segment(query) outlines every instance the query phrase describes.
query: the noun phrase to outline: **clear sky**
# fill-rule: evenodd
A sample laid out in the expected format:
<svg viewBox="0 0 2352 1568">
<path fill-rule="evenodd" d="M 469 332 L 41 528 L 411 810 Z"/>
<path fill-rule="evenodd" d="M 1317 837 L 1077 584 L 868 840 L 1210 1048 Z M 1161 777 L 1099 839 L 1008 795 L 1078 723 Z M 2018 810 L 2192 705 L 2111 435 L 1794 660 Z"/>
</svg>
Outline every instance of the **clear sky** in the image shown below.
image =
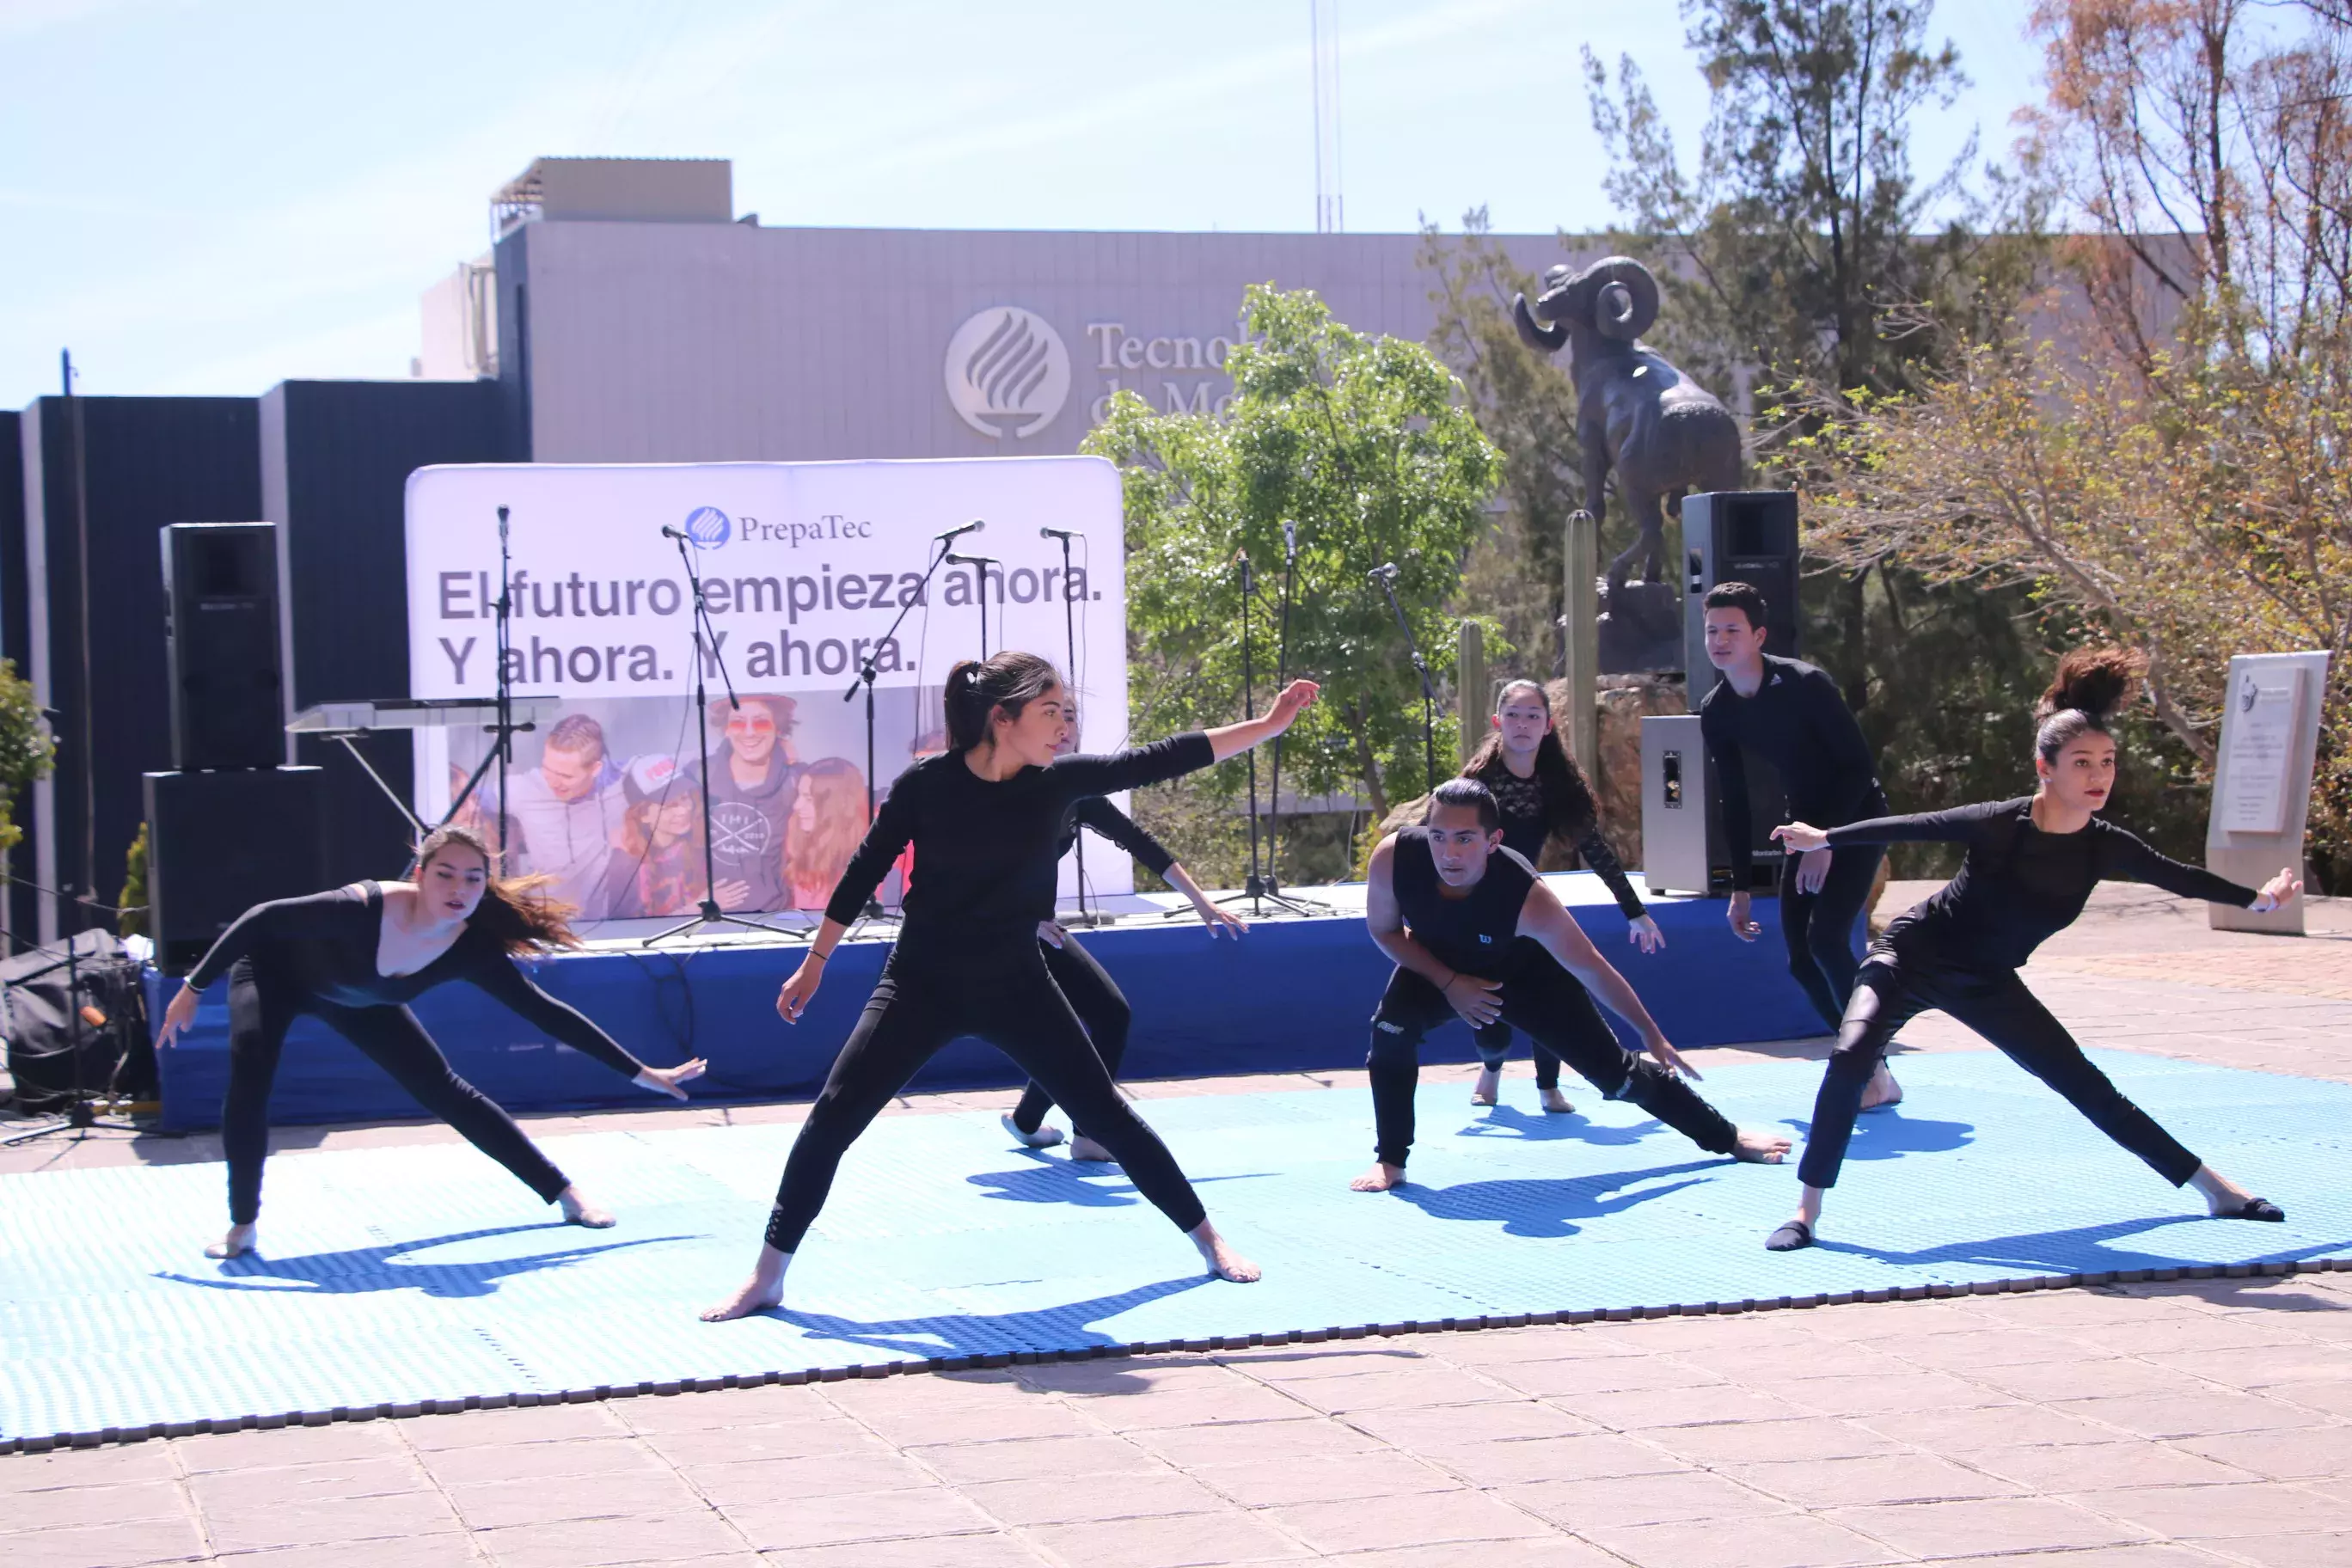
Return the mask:
<svg viewBox="0 0 2352 1568">
<path fill-rule="evenodd" d="M 488 195 L 540 154 L 718 155 L 733 159 L 737 208 L 774 226 L 1311 230 L 1314 184 L 1307 0 L 1200 0 L 1146 5 L 1037 0 L 954 6 L 916 0 L 0 0 L 0 408 L 58 390 L 58 350 L 72 346 L 86 394 L 257 394 L 289 377 L 401 377 L 419 345 L 418 295 L 488 240 Z M 1344 195 L 1351 231 L 1401 231 L 1485 204 L 1503 231 L 1597 228 L 1610 218 L 1581 83 L 1579 47 L 1635 57 L 1687 142 L 1706 110 L 1672 0 L 1340 0 Z M 1976 128 L 1989 154 L 2007 151 L 2012 110 L 2037 96 L 2038 56 L 2022 31 L 2027 0 L 1943 0 L 1937 17 L 1975 84 L 1957 106 L 1916 128 L 1916 166 L 1940 170 Z"/>
</svg>

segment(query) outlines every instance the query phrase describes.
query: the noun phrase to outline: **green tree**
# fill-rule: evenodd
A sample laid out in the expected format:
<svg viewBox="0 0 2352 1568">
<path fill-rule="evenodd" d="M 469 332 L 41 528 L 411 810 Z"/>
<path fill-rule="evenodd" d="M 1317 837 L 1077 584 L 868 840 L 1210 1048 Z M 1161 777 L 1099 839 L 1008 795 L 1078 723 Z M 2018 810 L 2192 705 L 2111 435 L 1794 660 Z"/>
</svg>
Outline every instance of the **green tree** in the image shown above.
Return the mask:
<svg viewBox="0 0 2352 1568">
<path fill-rule="evenodd" d="M 1243 342 L 1227 361 L 1235 391 L 1223 416 L 1157 412 L 1130 394 L 1115 397 L 1084 450 L 1112 459 L 1124 472 L 1134 725 L 1141 734 L 1232 720 L 1240 711 L 1241 604 L 1236 556 L 1244 551 L 1263 578 L 1255 647 L 1261 683 L 1270 665 L 1269 612 L 1284 557 L 1284 521 L 1296 523 L 1299 554 L 1290 639 L 1292 669 L 1324 683 L 1324 696 L 1286 739 L 1284 772 L 1303 791 L 1360 790 L 1376 813 L 1432 785 L 1423 760 L 1420 690 L 1386 599 L 1366 571 L 1393 562 L 1396 593 L 1433 670 L 1450 673 L 1454 632 L 1444 611 L 1501 476 L 1501 458 L 1463 404 L 1463 387 L 1422 344 L 1350 331 L 1311 292 L 1253 286 L 1244 296 Z M 1436 754 L 1442 774 L 1455 753 L 1454 728 L 1441 709 Z M 1240 763 L 1222 769 L 1221 788 L 1238 788 Z"/>
<path fill-rule="evenodd" d="M 0 659 L 0 879 L 5 879 L 5 855 L 23 840 L 22 829 L 13 821 L 13 805 L 35 783 L 51 772 L 56 746 L 44 723 L 31 684 L 16 674 L 13 660 Z"/>
<path fill-rule="evenodd" d="M 1908 121 L 1926 107 L 1949 104 L 1966 83 L 1955 48 L 1930 39 L 1931 0 L 1682 0 L 1687 43 L 1707 86 L 1710 107 L 1695 172 L 1686 174 L 1665 115 L 1630 58 L 1611 74 L 1588 49 L 1584 62 L 1593 122 L 1612 157 L 1604 189 L 1627 219 L 1610 244 L 1649 260 L 1670 289 L 1658 334 L 1661 346 L 1748 414 L 1755 481 L 1806 488 L 1811 454 L 1801 444 L 1821 427 L 1816 389 L 1892 395 L 1932 381 L 1952 344 L 1982 340 L 2014 314 L 2047 254 L 2037 237 L 2044 197 L 2037 184 L 1988 172 L 1981 192 L 1969 184 L 1974 141 L 1948 169 L 1923 180 L 1911 168 Z M 1989 743 L 2011 710 L 2030 703 L 2042 671 L 2024 593 L 1923 578 L 1893 553 L 1859 560 L 1840 552 L 1834 570 L 1807 581 L 1804 653 L 1836 676 L 1877 750 L 1898 805 L 1925 808 L 2013 784 L 2013 757 Z M 1937 861 L 1932 850 L 1908 857 L 1915 869 Z"/>
<path fill-rule="evenodd" d="M 1577 395 L 1562 359 L 1530 353 L 1518 338 L 1509 312 L 1515 294 L 1537 292 L 1536 283 L 1491 237 L 1487 212 L 1483 207 L 1465 214 L 1458 239 L 1425 224 L 1420 263 L 1432 277 L 1435 321 L 1429 342 L 1464 383 L 1468 407 L 1504 457 L 1499 511 L 1473 543 L 1459 592 L 1460 603 L 1498 618 L 1519 658 L 1489 660 L 1496 675 L 1547 679 L 1556 672 L 1564 579 L 1562 547 L 1566 521 L 1581 505 L 1580 449 L 1577 437 Z M 1630 542 L 1634 527 L 1621 507 L 1610 518 L 1612 531 Z M 1601 558 L 1611 557 L 1622 542 L 1604 539 Z"/>
</svg>

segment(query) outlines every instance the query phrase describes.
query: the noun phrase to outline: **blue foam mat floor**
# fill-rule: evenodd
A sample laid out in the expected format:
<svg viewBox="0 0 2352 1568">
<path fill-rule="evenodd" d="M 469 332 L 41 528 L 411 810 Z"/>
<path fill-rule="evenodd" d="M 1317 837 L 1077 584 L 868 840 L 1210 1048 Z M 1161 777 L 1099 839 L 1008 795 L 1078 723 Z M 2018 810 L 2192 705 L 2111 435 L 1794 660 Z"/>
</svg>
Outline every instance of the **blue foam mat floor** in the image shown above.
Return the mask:
<svg viewBox="0 0 2352 1568">
<path fill-rule="evenodd" d="M 461 1143 L 292 1154 L 271 1163 L 260 1257 L 214 1264 L 199 1249 L 224 1224 L 218 1164 L 105 1168 L 0 1177 L 0 1449 L 314 1419 L 667 1390 L 992 1358 L 1276 1342 L 1371 1326 L 1456 1325 L 1669 1310 L 1692 1311 L 1985 1288 L 1993 1282 L 2306 1265 L 2352 1258 L 2352 1205 L 2340 1177 L 2352 1132 L 2352 1087 L 2111 1052 L 2098 1058 L 2129 1093 L 2210 1162 L 2289 1210 L 2284 1226 L 2211 1221 L 2000 1056 L 1976 1052 L 1905 1058 L 1906 1106 L 1863 1119 L 1821 1247 L 1772 1256 L 1759 1243 L 1794 1202 L 1794 1171 L 1712 1160 L 1656 1122 L 1570 1082 L 1577 1115 L 1545 1116 L 1520 1063 L 1495 1110 L 1471 1109 L 1461 1080 L 1423 1084 L 1412 1184 L 1392 1194 L 1353 1194 L 1346 1180 L 1369 1163 L 1370 1101 L 1360 1089 L 1154 1099 L 1142 1107 L 1195 1179 L 1222 1229 L 1267 1271 L 1251 1287 L 1204 1279 L 1191 1248 L 1115 1171 L 1010 1147 L 993 1115 L 961 1112 L 884 1118 L 850 1153 L 820 1225 L 796 1261 L 788 1309 L 732 1325 L 702 1325 L 694 1312 L 740 1280 L 751 1259 L 793 1125 L 604 1132 L 549 1140 L 559 1163 L 623 1216 L 605 1233 L 569 1228 Z M 1716 1068 L 1704 1090 L 1742 1124 L 1801 1131 L 1820 1068 L 1778 1063 Z"/>
</svg>

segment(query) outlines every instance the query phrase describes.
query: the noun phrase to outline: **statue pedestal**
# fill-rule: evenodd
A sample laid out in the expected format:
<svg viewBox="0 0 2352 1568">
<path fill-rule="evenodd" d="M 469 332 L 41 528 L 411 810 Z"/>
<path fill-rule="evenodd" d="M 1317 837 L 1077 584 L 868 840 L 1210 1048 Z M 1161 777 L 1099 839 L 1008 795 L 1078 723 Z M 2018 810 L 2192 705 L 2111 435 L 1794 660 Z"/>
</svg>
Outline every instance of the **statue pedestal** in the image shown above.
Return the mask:
<svg viewBox="0 0 2352 1568">
<path fill-rule="evenodd" d="M 1604 581 L 1600 586 L 1599 662 L 1602 675 L 1636 675 L 1681 671 L 1684 660 L 1683 595 L 1672 583 L 1627 583 L 1613 588 Z"/>
</svg>

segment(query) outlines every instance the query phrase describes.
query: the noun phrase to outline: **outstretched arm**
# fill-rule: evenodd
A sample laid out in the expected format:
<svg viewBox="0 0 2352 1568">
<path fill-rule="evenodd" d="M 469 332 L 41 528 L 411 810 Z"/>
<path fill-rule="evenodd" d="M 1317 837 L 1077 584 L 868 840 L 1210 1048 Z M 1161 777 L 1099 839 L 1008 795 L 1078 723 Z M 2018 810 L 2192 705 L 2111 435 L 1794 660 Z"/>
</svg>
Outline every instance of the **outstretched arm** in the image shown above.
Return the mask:
<svg viewBox="0 0 2352 1568">
<path fill-rule="evenodd" d="M 2242 886 L 2211 872 L 2166 857 L 2126 830 L 2109 826 L 2102 836 L 2102 875 L 2143 882 L 2180 897 L 2267 913 L 2301 893 L 2303 885 L 2290 868 L 2283 868 L 2261 890 Z"/>
<path fill-rule="evenodd" d="M 1056 759 L 1047 770 L 1066 800 L 1106 795 L 1160 783 L 1204 768 L 1282 734 L 1319 689 L 1312 681 L 1298 680 L 1286 687 L 1266 716 L 1206 731 L 1192 731 L 1108 756 L 1074 755 Z"/>
<path fill-rule="evenodd" d="M 1535 940 L 1598 999 L 1638 1033 L 1647 1052 L 1661 1064 L 1695 1079 L 1700 1076 L 1688 1066 L 1667 1041 L 1629 984 L 1598 952 L 1547 885 L 1538 880 L 1530 887 L 1517 923 L 1517 934 Z"/>
<path fill-rule="evenodd" d="M 1312 680 L 1297 679 L 1286 687 L 1265 716 L 1205 731 L 1216 761 L 1222 762 L 1285 733 L 1302 710 L 1315 700 L 1320 689 Z"/>
<path fill-rule="evenodd" d="M 464 971 L 465 978 L 551 1037 L 598 1061 L 625 1077 L 636 1080 L 648 1069 L 583 1013 L 549 994 L 530 979 L 510 957 L 484 946 L 481 957 Z"/>
<path fill-rule="evenodd" d="M 1796 821 L 1775 829 L 1771 837 L 1790 853 L 1805 853 L 1823 847 L 1837 848 L 1850 845 L 1927 841 L 1973 843 L 1992 820 L 2015 813 L 2020 803 L 2010 801 L 1973 804 L 1937 812 L 1883 816 L 1826 829 Z"/>
</svg>

